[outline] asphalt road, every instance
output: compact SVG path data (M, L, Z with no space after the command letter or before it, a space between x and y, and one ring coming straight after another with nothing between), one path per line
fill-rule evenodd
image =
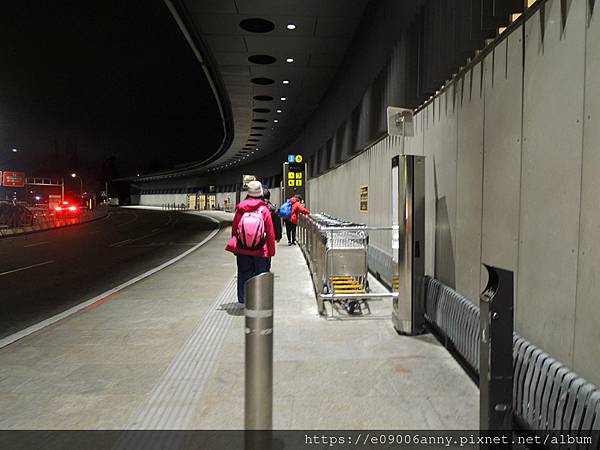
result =
M208 219L200 216L177 212L130 209L111 209L108 217L97 221L65 228L15 237L0 239L0 338L5 337L109 290L177 256L203 240L217 225Z

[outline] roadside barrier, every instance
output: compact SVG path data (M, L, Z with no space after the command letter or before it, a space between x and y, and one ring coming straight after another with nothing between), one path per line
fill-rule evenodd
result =
M59 217L47 210L43 209L34 209L30 210L32 214L32 219L28 224L14 227L4 226L0 226L0 238L35 232L44 231L51 229L69 226L88 222L105 217L108 213L108 207L99 207L93 210L82 210L81 215L66 217Z

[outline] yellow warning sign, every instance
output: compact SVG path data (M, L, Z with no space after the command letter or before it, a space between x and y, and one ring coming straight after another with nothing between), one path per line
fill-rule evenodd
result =
M296 163L301 163L303 159L302 156L303 155L298 155L300 154L296 155L295 159L296 161Z
M302 177L302 172L297 172L296 175L296 179L301 179Z
M360 186L360 211L363 212L368 212L368 185L362 185L364 186Z
M295 180L291 179L289 179L288 182L288 186L293 187L295 184Z
M295 177L295 173L293 172L288 172L288 178L290 179L294 179Z
M296 180L295 185L298 186L302 186L302 180Z

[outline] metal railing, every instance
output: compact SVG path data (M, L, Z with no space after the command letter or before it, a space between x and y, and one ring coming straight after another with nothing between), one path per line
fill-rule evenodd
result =
M599 435L590 430L600 430L600 390L542 350L512 331L512 327L506 326L502 329L494 316L495 310L487 306L482 298L483 309L438 280L426 276L425 280L426 292L426 320L443 344L456 354L484 389L489 390L489 381L493 380L491 358L498 358L497 348L482 349L482 345L486 346L494 343L492 327L496 326L502 332L512 333L512 341L508 345L509 356L512 360L512 410L510 415L517 426L538 433L561 431L573 436L593 436L592 444L585 448L600 449ZM505 418L503 409L488 401L492 408L486 410L492 424L494 419L493 415L498 413L497 422L501 424ZM510 378L502 373L498 379L502 384ZM487 399L492 399L495 395L486 392ZM499 391L505 393L507 386L501 386ZM503 349L501 357L506 358L506 349ZM512 287L508 287L505 291L512 293Z
M317 299L318 313L331 318L335 316L336 304L341 305L348 313L353 314L358 310L362 312L363 308L370 314L369 300L380 300L384 298L397 298L398 294L394 292L375 293L370 290L368 275L369 232L376 230L393 230L395 227L371 227L340 219L322 213L299 217L298 228L298 240L310 270ZM326 310L325 301L331 302L331 313Z

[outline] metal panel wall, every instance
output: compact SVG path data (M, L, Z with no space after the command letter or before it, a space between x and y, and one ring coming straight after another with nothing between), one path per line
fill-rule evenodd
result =
M567 2L548 0L526 22L500 41L492 53L461 78L455 80L457 97L452 94L452 84L415 116L416 136L407 142L406 153L426 155L426 271L474 300L478 297L479 276L474 267L482 262L514 270L516 275L516 327L518 332L595 383L600 385L600 361L589 356L596 354L600 339L597 285L600 255L600 213L597 206L600 195L600 151L600 27L598 10L591 16L588 2ZM350 162L310 182L310 198L321 208L355 220L358 208L358 187L367 177L369 186L369 224L381 224L389 212L389 173L387 165L392 154L401 150L389 137ZM467 89L478 85L481 63L484 69L483 97L466 97ZM477 260L478 238L481 243L481 260ZM368 167L368 177L364 175L362 164Z
M453 85L456 95L454 96L458 115L458 150L457 171L456 254L456 290L462 293L469 298L477 300L480 292L481 258L481 231L482 201L484 106L482 77L488 76L493 66L492 54L466 74L460 82Z
M562 31L561 0L548 0L543 7L544 15L539 10L525 24L525 54L522 175L521 184L520 233L518 279L517 330L560 360L571 362L575 315L576 280L581 176L582 120L584 85L584 64L586 17L586 2L571 2L564 32Z
M521 26L499 44L493 53L493 72L487 64L485 80L485 129L483 205L482 261L490 265L516 271L518 256L519 212L521 168L522 83L523 67L523 27Z
M573 365L580 374L600 385L600 358L590 356L596 354L600 341L600 311L598 299L598 291L600 264L600 210L597 205L600 194L600 69L600 6L597 2L593 15L590 15L587 29L586 68L584 126L581 213L575 329L574 356Z
M432 217L431 210L435 208L435 257L435 277L451 287L455 287L455 263L456 247L455 234L456 230L457 158L457 114L452 109L452 96L449 90L435 98L427 108L424 141L424 151L428 167L433 170L426 174L426 216ZM430 219L426 219L426 237L431 231L432 223Z
M179 205L183 204L187 205L187 193L181 193L179 194L141 194L140 197L139 204L145 206L161 206L165 204L174 204Z

